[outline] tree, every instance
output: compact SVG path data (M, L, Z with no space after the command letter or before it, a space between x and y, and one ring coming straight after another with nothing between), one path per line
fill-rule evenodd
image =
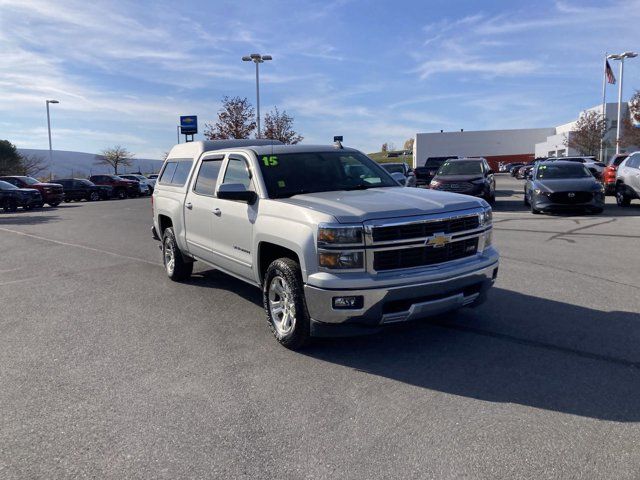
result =
M21 158L19 172L23 175L34 177L36 177L40 174L48 169L49 165L44 158L36 155L21 155Z
M121 166L131 166L134 154L130 153L127 149L118 145L112 148L108 148L104 150L98 155L96 157L95 165L104 165L112 167L114 170L114 174L118 175L118 168Z
M21 157L16 148L12 143L7 140L0 140L0 175L13 175L20 172L21 164Z
M640 91L636 91L629 101L629 115L624 118L623 122L620 142L623 147L640 147Z
M413 150L414 142L414 138L408 138L404 143L404 147L403 145L404 150L408 151L412 151Z
M607 122L603 115L594 111L587 111L577 121L574 128L565 139L564 143L567 147L575 149L582 155L597 155L600 150L602 141L607 131Z
M303 140L303 137L293 130L293 117L287 114L286 111L279 112L278 108L276 107L265 115L265 126L263 134L264 138L275 140L278 140L285 144L296 144Z
M385 141L385 143L383 143L381 147L381 151L382 153L386 153L388 150L388 145Z
M388 150L389 151L395 151L396 149L395 143L394 142L390 142L387 144Z
M205 124L205 129L204 136L211 140L222 139L244 139L249 138L251 134L256 128L255 116L254 109L246 98L234 97L230 98L226 95L222 100L222 106L218 113L218 121L214 124Z

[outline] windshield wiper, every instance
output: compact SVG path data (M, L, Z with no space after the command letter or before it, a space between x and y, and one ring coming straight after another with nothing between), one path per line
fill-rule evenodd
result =
M371 188L376 188L379 186L363 183L361 184L355 185L342 189L347 191L356 190L363 190Z

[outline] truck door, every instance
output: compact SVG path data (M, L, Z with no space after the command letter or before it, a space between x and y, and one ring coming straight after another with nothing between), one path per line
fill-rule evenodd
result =
M185 232L185 237L188 249L191 254L209 262L215 263L213 251L213 233L215 190L219 173L225 155L216 154L204 156L187 191L184 208Z
M253 281L255 277L252 270L252 245L253 225L256 219L259 199L252 205L247 204L246 202L216 198L214 203L213 244L214 253L217 258L216 263L231 273ZM255 186L251 176L248 159L242 155L229 153L221 183L241 183L249 190L255 190Z

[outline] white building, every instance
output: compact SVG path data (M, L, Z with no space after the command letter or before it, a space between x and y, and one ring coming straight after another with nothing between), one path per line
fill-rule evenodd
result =
M502 130L474 131L441 132L435 133L418 133L415 138L413 153L413 163L414 167L423 165L428 157L455 155L462 157L486 157L493 169L497 171L498 163L518 162L527 162L534 159L534 146L555 134L555 128L547 128L516 129Z
M413 153L413 167L422 166L428 157L456 155L461 157L476 156L485 157L496 171L499 163L528 162L538 157L578 155L577 151L566 146L566 142L575 126L577 120L555 127L500 130L439 132L431 133L418 133L415 137ZM607 157L615 153L615 142L617 119L617 103L607 103L606 108L606 116L609 129L605 138L608 142ZM602 105L581 112L581 116L587 111L602 112ZM627 105L624 103L622 115L628 115Z
M548 137L544 142L536 143L535 148L535 157L568 156L579 155L580 153L574 149L567 147L566 143L575 128L577 120L559 126L555 128L555 134ZM608 145L605 158L608 158L615 153L615 146L617 123L617 119L618 103L606 103L606 114L607 124L609 127L605 139ZM587 112L596 112L602 114L602 105L600 105L581 112L580 117ZM627 103L622 104L622 118L629 114ZM621 152L625 152L625 148L621 148Z

